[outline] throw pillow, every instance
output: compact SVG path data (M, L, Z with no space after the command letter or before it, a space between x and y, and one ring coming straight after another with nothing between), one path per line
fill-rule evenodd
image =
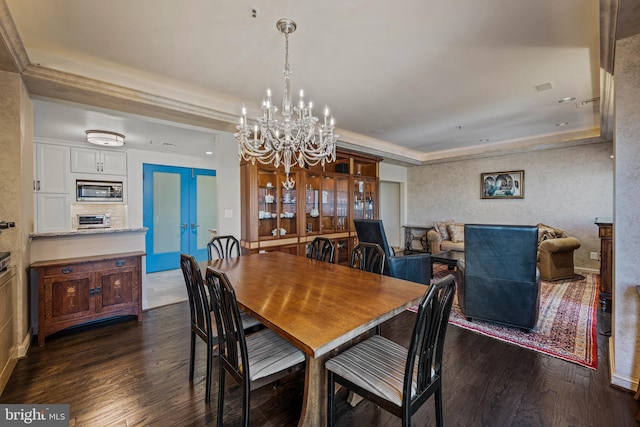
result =
M464 242L464 225L462 224L449 224L447 227L453 243Z
M435 228L438 232L440 234L441 240L445 241L446 240L450 240L449 231L448 233L447 227L448 223L444 222L435 222L434 225Z
M563 237L563 231L559 229L540 223L536 226L538 226L538 245L543 241L548 239L552 239L556 238Z

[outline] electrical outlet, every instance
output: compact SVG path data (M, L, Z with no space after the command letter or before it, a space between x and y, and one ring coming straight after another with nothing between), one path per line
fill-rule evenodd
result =
M598 252L590 252L590 259L594 260L598 260L599 259Z

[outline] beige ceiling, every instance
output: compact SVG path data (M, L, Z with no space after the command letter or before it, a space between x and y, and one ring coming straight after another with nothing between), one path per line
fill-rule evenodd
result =
M255 114L267 86L273 90L277 100L281 97L285 39L274 27L280 17L295 19L299 28L290 38L290 59L294 94L301 87L314 103L317 115L327 103L335 117L342 145L417 164L458 156L471 156L496 150L528 149L600 141L600 1L596 0L520 0L394 1L338 1L306 2L290 0L252 1L192 0L188 1L0 0L8 11L28 59L23 76L32 94L95 105L103 109L68 104L36 103L37 136L82 139L81 129L109 125L126 134L129 146L147 146L153 139L184 144L186 139L200 137L205 145L211 142L211 130L231 130L243 103ZM181 123L174 132L168 132L166 120ZM572 102L558 103L563 97L576 97ZM139 115L155 117L150 122Z

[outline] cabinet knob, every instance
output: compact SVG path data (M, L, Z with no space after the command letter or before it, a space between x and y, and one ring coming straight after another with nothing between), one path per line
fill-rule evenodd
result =
M115 264L117 267L121 267L125 265L125 261L123 260L119 260L115 262Z
M90 288L89 293L90 296L94 296L95 292L95 289L94 288Z
M68 274L73 272L73 268L71 267L65 267L61 269L61 272L64 274Z
M96 293L97 295L101 295L101 288L99 285L96 289Z

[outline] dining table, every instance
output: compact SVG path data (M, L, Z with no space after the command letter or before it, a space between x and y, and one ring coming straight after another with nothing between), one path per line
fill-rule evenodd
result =
M419 302L427 289L425 285L295 255L275 251L230 258L218 259L199 262L203 276L208 267L218 268L226 274L235 291L239 307L303 351L306 357L303 403L298 426L326 426L327 398L327 377L324 365L326 360L366 337L371 329Z

